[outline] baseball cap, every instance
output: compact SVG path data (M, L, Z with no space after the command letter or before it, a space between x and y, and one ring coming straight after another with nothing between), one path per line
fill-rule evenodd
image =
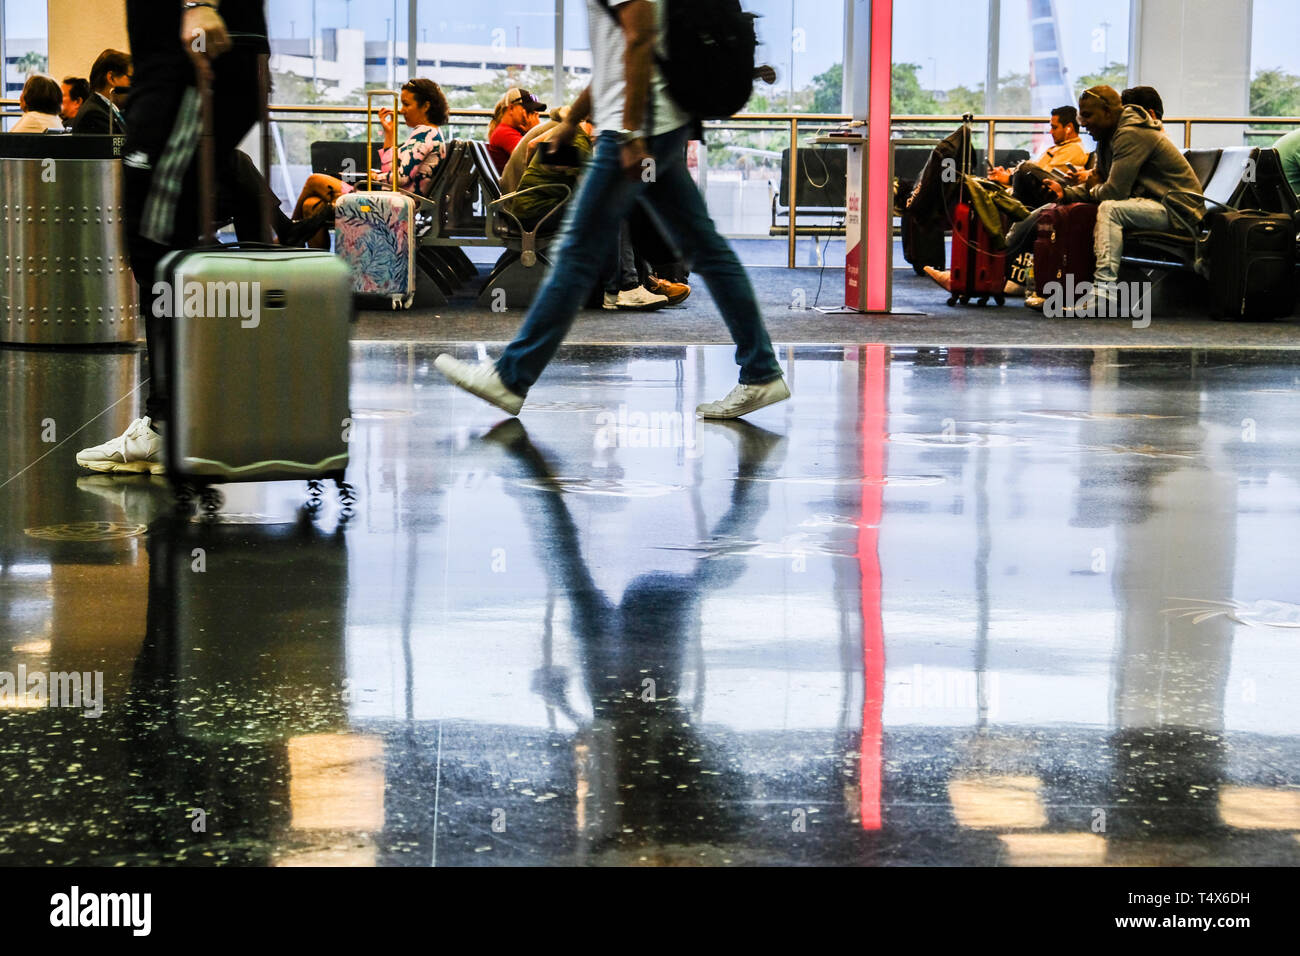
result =
M528 113L541 113L547 111L547 106L536 98L530 91L518 88L510 88L506 94L506 108L518 104L522 104Z

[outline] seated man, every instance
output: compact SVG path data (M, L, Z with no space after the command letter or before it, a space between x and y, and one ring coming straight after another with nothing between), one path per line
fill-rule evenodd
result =
M1050 123L1054 145L1037 158L1021 163L1013 172L1001 167L993 167L987 177L1011 188L1014 197L1032 209L1051 201L1051 195L1045 190L1044 181L1056 172L1074 179L1076 171L1083 171L1089 157L1079 138L1077 112L1073 106L1063 106L1051 111Z
M545 112L547 107L528 91L512 87L498 103L493 119L489 125L489 153L495 165L498 176L502 173L513 151L525 134L538 125L540 113Z
M63 95L62 102L61 117L66 127L71 127L81 107L90 95L90 89L88 81L83 78L69 76L62 81L62 89Z
M1205 213L1204 202L1198 199L1201 184L1180 150L1163 133L1163 125L1138 105L1123 106L1117 91L1103 84L1084 91L1079 98L1079 119L1098 145L1096 167L1083 184L1067 188L1052 179L1045 183L1058 202L1093 202L1099 204L1094 237L1096 264L1092 296L1106 298L1111 315L1115 314L1116 291L1125 227L1143 230L1169 230L1172 222L1163 202L1167 194L1176 191L1193 195L1171 197L1188 219L1198 222ZM1093 303L1076 303L1077 308L1089 314L1096 314Z
M128 91L131 83L132 67L130 54L106 48L96 59L92 67L88 81L92 93L79 109L71 131L77 134L107 134L111 132L122 133L126 132L126 124L116 99L120 91Z
M1157 120L1162 122L1164 113L1163 102L1157 90L1150 86L1138 86L1122 90L1121 95L1121 104L1126 105L1134 105L1142 107Z

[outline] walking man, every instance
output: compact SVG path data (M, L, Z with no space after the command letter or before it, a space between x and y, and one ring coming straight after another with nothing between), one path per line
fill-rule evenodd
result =
M515 337L497 361L473 366L443 353L434 364L457 386L516 416L528 392L557 351L597 279L625 216L643 193L663 220L695 269L705 280L735 343L740 383L723 399L697 406L698 417L731 420L790 397L763 321L753 289L742 266L709 217L704 199L685 168L685 147L694 122L670 98L654 59L665 8L660 0L587 0L593 63L592 82L569 111L550 142L556 148L571 143L579 123L591 115L599 133L595 152L565 219L552 268Z

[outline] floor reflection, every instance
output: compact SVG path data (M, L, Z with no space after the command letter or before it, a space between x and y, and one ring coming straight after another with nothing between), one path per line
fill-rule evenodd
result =
M288 484L233 487L216 522L175 513L162 481L81 477L43 435L52 420L59 438L129 414L139 371L135 355L2 351L8 399L0 414L0 862L223 865L868 864L1068 865L1293 864L1300 861L1300 749L1296 748L1299 602L1290 569L1297 524L1300 353L1131 350L1030 351L829 347L789 349L782 357L797 399L737 424L694 423L688 410L734 374L727 348L585 347L563 351L522 421L501 422L432 373L433 346L356 345L351 479L361 492L354 516L303 511L304 490ZM17 675L41 674L62 694L71 673L100 675L102 716L18 689Z

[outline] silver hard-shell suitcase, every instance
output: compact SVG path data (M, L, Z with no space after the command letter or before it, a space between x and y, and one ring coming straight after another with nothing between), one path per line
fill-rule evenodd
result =
M167 310L173 324L172 344L165 357L172 397L171 419L165 431L168 476L186 502L197 488L204 489L204 508L215 511L221 500L209 487L212 483L308 479L313 503L320 503L321 479L334 478L345 506L351 504L353 492L343 479L348 461L350 365L349 354L350 323L354 315L350 270L338 257L326 251L288 248L253 243L224 245L216 244L212 213L215 191L211 134L212 108L210 87L199 70L204 133L199 153L201 246L168 254L157 267L155 291L168 299L149 306ZM265 96L263 89L263 157L267 158Z

